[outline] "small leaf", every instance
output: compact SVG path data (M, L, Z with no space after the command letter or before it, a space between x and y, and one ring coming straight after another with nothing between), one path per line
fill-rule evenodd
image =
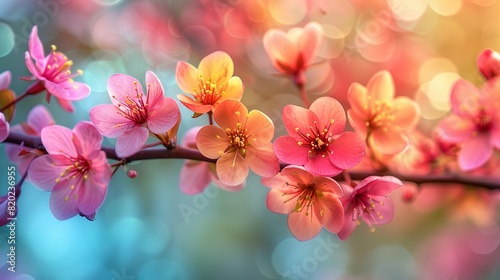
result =
M0 90L0 108L1 108L9 104L15 100L16 96L14 92L12 90L8 89L4 89ZM14 114L15 105L12 105L2 111L7 121L10 122Z

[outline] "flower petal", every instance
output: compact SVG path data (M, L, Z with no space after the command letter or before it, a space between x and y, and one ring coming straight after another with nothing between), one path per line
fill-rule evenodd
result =
M217 123L222 129L231 129L229 130L237 129L237 124L242 124L246 121L248 114L248 109L239 101L230 99L221 103L217 108L214 114L214 119Z
M395 177L391 176L381 176L383 177L375 176L369 176L360 182L353 190L353 195L361 194L360 193L373 196L386 196L390 194L397 189L404 186L403 185L402 181Z
M199 74L197 69L192 65L182 61L178 61L176 68L176 80L179 87L183 92L188 93L194 93L194 89L196 88L199 81Z
M54 216L59 220L65 220L71 218L79 213L78 206L79 197L79 193L82 187L77 183L83 178L72 178L68 180L63 180L55 185L50 197L50 208Z
M211 181L209 168L208 166L208 162L195 161L191 160L186 160L181 169L179 177L179 185L182 192L189 195L195 195L203 192L207 188Z
M409 141L405 134L396 133L389 131L377 130L373 130L371 140L373 144L372 148L375 149L383 154L395 154L401 152L407 148L409 144Z
M61 107L63 109L68 112L74 112L74 105L73 107L72 102L62 98L57 98L56 96L56 100Z
M347 116L350 124L354 129L355 131L363 136L363 138L366 137L367 133L367 122L365 118L360 116L356 111L352 110L348 110L347 112Z
M76 137L74 141L76 147L79 154L88 159L94 159L100 151L101 147L102 139L101 135L93 124L89 122L80 122L74 127L73 132Z
M29 52L25 52L25 63L30 73L38 79L40 80L44 80L46 79L42 77L40 72L39 71L35 66L33 63L32 58Z
M205 156L212 159L216 159L220 157L229 146L229 141L227 138L225 131L220 128L215 126L210 125L201 128L196 137L196 144L200 152Z
M198 69L199 73L203 76L205 80L210 79L218 85L221 85L225 83L233 76L234 70L234 65L232 60L230 56L226 53L222 51L217 51L208 55L201 60Z
M403 132L409 132L413 130L419 122L420 118L420 108L417 103L413 100L405 96L397 97L394 101L393 105L396 109L396 112L394 114L394 120L391 128L396 130L394 131Z
M394 205L391 199L387 197L376 197L372 198L377 201L373 210L372 208L373 215L363 214L362 216L363 220L369 224L376 225L378 226L390 223L393 219L395 210L394 209Z
M44 62L45 58L43 46L41 41L39 38L37 25L33 26L33 27L29 37L28 46L29 52L31 56L34 60L35 58L36 66L40 69L44 69Z
M63 98L71 101L75 101L83 99L89 96L91 90L89 86L87 84L79 82L74 82L70 84L72 88L65 88L67 89L69 93L67 97Z
M41 139L44 146L48 153L52 155L65 155L75 159L78 155L77 151L72 139L73 137L73 132L68 128L58 125L51 125L53 126L48 126L42 129L41 134Z
M6 140L10 132L10 126L9 122L6 121L4 114L0 112L0 143Z
M321 97L314 101L310 106L310 110L316 114L318 121L319 130L323 130L325 128L329 128L328 132L334 134L332 135L337 135L343 132L345 127L346 121L346 117L345 112L342 106L336 99L329 97Z
M357 165L363 159L366 150L365 143L364 139L357 133L348 131L349 132L344 132L336 139L329 146L332 152L329 157L330 161L336 166L342 169L349 169Z
M269 144L274 136L274 126L272 120L266 115L260 111L256 110L253 110L249 113L245 128L248 129L247 135L253 135L247 140L253 145L260 146Z
M7 71L2 72L0 75L0 90L4 89L8 89L10 85L11 81L11 72L7 70Z
M234 152L225 154L217 160L216 165L216 170L220 181L224 184L229 186L233 186L238 185L244 182L248 175L248 166L245 160L239 153Z
M108 79L107 86L108 92L111 100L113 104L117 106L123 102L127 99L127 97L134 99L138 96L144 96L144 95L141 83L135 78L125 74L118 73L113 75Z
M338 233L341 229L344 223L344 209L338 197L332 194L327 192L328 193L323 193L323 198L318 200L320 207L323 212L323 226L329 231L333 233Z
M343 171L343 170L333 164L329 158L330 157L323 157L323 156L319 154L309 158L309 161L304 165L305 169L315 175L322 176L333 176L337 175Z
M183 95L178 94L177 97L182 104L187 108L195 113L202 114L206 113L211 111L213 107L210 105L203 105L202 103L198 102L193 99Z
M368 95L366 87L365 87L360 84L355 82L349 87L347 97L352 110L354 110L364 121L368 120L370 112L369 111Z
M245 160L252 171L261 176L266 177L270 177L275 175L279 172L280 168L279 162L273 150L272 144L268 143L267 145L260 147L250 146L246 149L246 153Z
M65 169L65 166L53 165L54 162L51 155L44 155L34 159L29 169L28 176L28 180L34 185L40 189L47 191L51 191L55 184L56 184L56 180L59 176L61 172Z
M295 70L297 60L299 53L295 44L288 38L286 33L280 30L276 29L271 29L266 32L264 36L263 41L264 47L274 67L279 71L283 73L290 74Z
M241 100L242 96L244 92L244 86L241 79L236 76L232 76L227 83L227 88L226 86L225 92L222 97L221 100L232 99ZM218 105L219 102L215 103Z
M312 211L310 212L305 212L309 209L304 209L300 212L293 212L289 214L288 219L288 225L290 230L294 237L300 241L306 241L311 239L319 234L321 230L324 217L320 216L319 209L318 207L311 207Z
M468 81L464 79L458 79L454 84L451 90L450 99L452 112L460 116L466 117L475 116L477 115L479 107L479 92L475 85Z
M384 70L376 73L369 81L367 85L368 94L371 96L371 100L389 101L393 99L395 92L393 78L389 71Z
M283 109L282 115L282 119L285 125L285 127L289 135L298 141L302 141L304 139L299 135L298 131L303 134L310 132L310 128L315 122L320 123L315 113L308 109L293 105L286 105Z
M439 135L443 137L447 141L454 143L458 143L463 141L469 138L472 134L475 129L475 125L471 120L452 114L451 114L441 120L438 125L438 129Z
M90 171L88 179L83 182L85 182L83 188L81 188L79 197L78 198L78 208L80 213L86 216L93 215L102 204L105 198L107 191L107 183L98 183L94 178L94 173Z
M290 179L294 182L301 183L305 185L309 185L312 181L314 177L312 177L314 176L307 171L306 171L304 167L300 166L289 165L282 170L280 175L285 176Z
M59 84L55 83L52 82L48 80L44 80L43 84L47 91L49 93L55 96L55 97L67 100L69 100L70 94L70 92L66 89L60 86Z
M164 94L164 90L162 85L157 76L151 71L147 71L145 76L147 92L147 98L149 106L149 108L155 107L157 103L161 103L164 98L165 98Z
M314 185L316 190L321 192L324 193L322 194L329 193L339 198L343 196L343 190L341 186L334 180L332 178L320 176L314 176L314 178L308 182L315 184Z
M469 171L477 168L481 166L489 160L493 153L493 149L490 142L490 136L486 134L478 134L477 136L469 138L463 142L463 145L459 153L458 159L459 165L463 171Z
M321 25L315 22L308 23L293 41L295 41L300 52L304 57L304 62L308 67L312 61L316 56L321 46L323 29ZM289 36L296 37L291 35L289 31Z
M353 213L354 209L353 207L353 203L348 203L350 204L344 205L344 220L342 228L337 234L339 238L343 241L344 241L348 240L350 236L357 226L356 220L354 220L354 216Z
M115 148L117 156L121 158L125 158L134 154L143 148L146 142L149 134L148 128L137 126L128 130L117 138L116 146Z
M309 150L309 146L302 145L298 145L296 140L289 136L281 136L276 139L273 145L275 154L280 161L287 163L298 165L302 165L306 164L309 160L308 154Z
M294 208L297 199L296 198L291 200L288 196L284 195L284 193L282 189L278 188L274 188L269 191L266 198L266 205L269 210L275 213L282 214L288 214L292 212Z
M56 124L47 108L43 105L37 105L30 111L27 117L27 123L34 127L37 131L39 133L44 127Z
M126 131L132 128L135 124L134 122L126 118L121 114L119 109L114 105L108 104L101 104L103 105L98 105L90 109L90 119L95 126L102 135L111 138L115 138L121 135Z
M165 133L169 130L176 124L178 120L180 115L180 111L178 106L174 99L169 97L164 97L162 102L156 106L152 108L148 117L147 121L147 125L150 131L157 134L161 134Z

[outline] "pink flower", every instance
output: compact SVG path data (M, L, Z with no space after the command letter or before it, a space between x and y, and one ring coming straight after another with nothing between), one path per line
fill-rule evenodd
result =
M330 97L322 97L313 102L308 110L304 108L292 105L285 106L282 114L284 123L289 136L282 136L276 139L274 146L277 158L284 162L296 165L304 165L306 170L316 175L329 176L333 176L339 174L342 170L354 167L363 159L365 152L365 146L364 141L357 133L351 132L344 132L346 122L346 118L344 110L341 104L336 100Z
M7 70L0 74L0 107L5 108L1 112L3 113L6 120L10 122L14 114L15 106L10 106L7 104L12 104L15 102L16 96L14 92L10 89L9 89L11 81L11 72Z
M7 89L9 88L11 81L11 72L7 70L7 71L2 72L0 75L0 90Z
M71 112L75 109L70 102L83 99L88 96L90 92L90 88L85 83L74 82L73 77L84 74L80 69L76 74L72 73L70 69L73 63L62 53L56 51L56 47L52 44L52 51L49 55L45 56L43 46L37 34L37 26L34 26L30 35L28 45L30 51L25 53L25 60L27 68L39 82L33 85L29 90L29 94L35 94L44 90L47 90L47 101L49 101L52 94L64 110ZM35 62L33 65L33 59Z
M240 78L236 76L233 77L234 65L230 56L226 53L221 51L217 51L203 58L197 68L190 64L182 61L178 62L176 70L176 79L179 87L185 92L193 95L193 99L183 95L177 96L181 103L189 109L194 112L193 118L208 112L213 112L219 104L228 99L233 99L240 100L243 94L244 87Z
M452 114L442 119L438 126L438 131L443 139L453 144L461 144L461 148L458 154L458 162L461 169L465 171L469 171L479 167L485 163L493 155L493 148L500 148L500 99L497 92L500 88L500 79L490 79L484 87L480 90L468 81L461 79L456 82L453 87L450 98Z
M415 128L418 123L420 115L420 110L417 103L413 100L404 96L394 98L395 93L393 80L391 74L387 71L380 71L373 76L365 87L357 83L353 83L349 89L348 94L348 99L351 107L348 111L349 122L357 132L364 136L368 143L370 148L375 149L381 153L391 155L401 152L408 147L409 143L406 133L410 132Z
M306 241L316 236L321 230L322 226L332 233L337 233L342 227L344 220L344 211L339 198L342 194L342 190L338 183L332 179L327 177L315 176L306 171L303 167L295 166L287 166L282 170L280 174L270 178L263 178L262 183L271 189L268 194L266 203L269 210L281 214L288 214L288 225L290 230L294 237L301 241Z
M216 174L216 164L202 161L190 160L186 160L181 169L179 180L180 189L185 193L191 195L195 195L201 193L208 187L211 182L213 182L219 187L228 191L236 191L241 190L244 186L244 182L235 186L229 186L222 183L218 178ZM187 132L184 136L181 145L185 147L197 150L196 140L196 136L202 127L194 127Z
M372 232L375 230L373 226L387 224L393 219L394 213L394 207L391 199L386 196L398 188L403 186L403 183L397 178L390 176L385 176L381 177L375 176L370 176L361 181L353 188L347 185L342 185L344 191L344 195L341 200L344 207L345 215L344 224L338 235L341 240L347 240L357 226L360 222L360 218L367 224Z
M274 135L274 126L271 120L264 114L257 110L252 110L249 114L246 107L240 102L236 100L226 100L219 105L214 114L214 119L220 127L211 125L201 128L196 138L196 143L201 153L205 156L212 159L218 159L216 163L216 171L219 178L222 183L229 186L234 186L242 184L247 177L249 168L257 174L264 177L268 177L276 175L279 170L279 163L274 153L271 141Z
M12 132L17 132L24 133L30 136L39 137L43 128L47 126L54 125L55 123L50 113L44 105L37 105L28 114L26 123L17 124L12 127ZM27 148L22 145L21 146L13 144L6 144L6 152L8 157L11 162L18 165L18 172L22 175L26 172L32 160L35 159L38 153L36 149Z
M175 126L178 120L180 113L177 103L171 97L165 97L163 88L159 80L153 72L147 70L146 74L147 92L147 96L144 95L141 84L133 77L123 74L115 74L108 79L108 91L113 104L97 105L90 110L90 118L102 135L112 138L117 138L116 147L116 152L119 157L124 158L134 154L140 150L146 142L150 132L156 135L161 135L166 133Z
M10 125L5 118L4 114L0 112L0 143L6 140L10 132Z
M57 125L45 127L41 133L41 140L48 154L34 159L28 173L30 181L40 189L52 192L50 199L50 208L55 217L60 220L64 220L79 214L92 220L96 211L104 200L107 190L107 186L111 176L111 168L107 160L106 155L101 149L102 137L94 126L88 122L79 122L73 130Z
M477 65L479 69L483 76L487 79L491 79L500 74L500 54L490 49L486 49L479 55L477 61Z
M274 67L280 72L284 74L293 76L297 85L304 86L305 80L304 71L311 66L314 62L321 46L323 29L321 25L314 22L310 22L303 28L292 28L287 32L277 29L271 29L266 32L263 39L264 47Z

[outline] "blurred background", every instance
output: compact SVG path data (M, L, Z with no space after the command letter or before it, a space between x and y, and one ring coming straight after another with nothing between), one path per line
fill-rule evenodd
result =
M448 99L451 84L460 76L480 86L484 82L476 66L476 57L485 47L500 51L500 2L495 0L335 0L32 0L3 1L0 5L0 71L11 70L13 77L11 87L18 95L30 84L17 78L29 74L23 59L32 25L36 25L47 53L52 43L74 61L74 69L83 69L84 75L76 79L89 84L93 91L88 98L75 103L76 111L70 115L53 102L47 105L43 95L30 96L17 106L12 124L23 122L32 106L42 103L49 108L57 124L72 127L80 120L89 120L88 111L95 105L109 102L106 84L108 77L115 73L126 73L144 81L145 71L152 70L159 76L167 95L175 98L180 91L175 82L175 66L179 59L197 65L202 58L213 51L222 50L230 54L235 64L235 75L240 76L245 85L244 103L250 109L261 109L275 122L277 136L286 133L280 119L284 104L301 104L298 91L289 78L276 74L264 50L262 40L264 33L271 28L286 30L314 21L323 25L326 43L320 54L320 62L307 72L310 100L326 95L335 97L345 105L347 89L352 82L366 83L375 72L386 68L394 75L397 94L415 98L422 108L421 132L429 133L438 120L449 111ZM0 230L0 279L28 280L33 279L65 280L92 279L321 279L500 279L500 235L497 192L447 185L424 185L413 203L404 202L402 191L392 194L397 209L393 222L370 233L365 225L361 225L346 243L324 230L315 239L305 242L296 241L288 230L286 216L272 213L265 206L266 189L255 174L250 175L243 190L235 193L225 192L212 185L202 194L190 197L179 190L178 179L183 160L152 160L133 163L126 168L138 171L137 179L129 179L121 168L111 181L106 199L93 222L77 217L64 221L55 220L48 207L49 195L26 182L18 203L19 211L16 230L16 273L7 272L8 227ZM183 118L179 132L179 139L190 127L207 124L206 118L191 119L191 112L180 105ZM0 195L7 192L7 168L10 164L2 147L0 165ZM113 139L104 139L104 145L113 146Z

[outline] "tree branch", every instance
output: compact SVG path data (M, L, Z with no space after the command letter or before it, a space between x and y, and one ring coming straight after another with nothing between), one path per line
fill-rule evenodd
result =
M481 176L475 176L467 174L451 174L447 175L439 174L427 174L423 175L407 174L399 174L388 172L351 171L350 175L353 180L362 180L367 177L375 175L380 176L386 176L388 175L396 177L403 181L412 182L418 184L440 183L445 184L459 184L473 186L493 190L500 190L500 180ZM150 148L142 150L126 159L127 163L138 160L163 159L186 159L210 162L216 162L216 160L205 157L199 151L179 146L171 150L156 148ZM26 135L21 133L11 132L8 137L4 142L8 143L21 144L23 141L25 146L32 148L44 149L40 138ZM101 147L109 159L118 160L122 160L116 154L114 148L110 147ZM343 177L339 175L333 178L339 181L343 181ZM281 164L282 169L288 164Z

